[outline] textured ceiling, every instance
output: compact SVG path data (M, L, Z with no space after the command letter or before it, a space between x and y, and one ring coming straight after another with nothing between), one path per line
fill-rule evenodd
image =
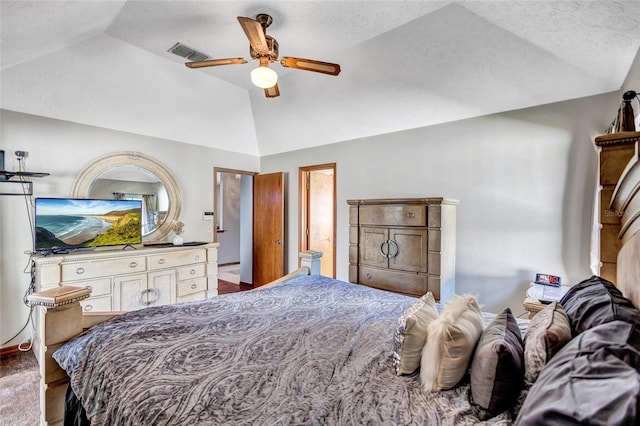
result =
M1 1L1 108L97 126L255 155L266 155L293 150L619 90L640 47L640 1L466 1L448 2L422 1L148 1ZM235 16L255 17L256 13L269 13L275 20L267 32L279 41L281 56L296 56L341 63L342 73L335 77L271 65L278 72L281 97L269 99L249 82L255 63L192 70L185 67L183 59L166 51L178 41L214 58L248 56L248 42Z

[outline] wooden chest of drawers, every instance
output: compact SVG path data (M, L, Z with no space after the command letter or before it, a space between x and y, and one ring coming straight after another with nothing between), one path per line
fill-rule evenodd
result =
M440 198L409 198L405 199L385 199L349 200L350 209L349 256L349 281L382 289L415 296L420 296L431 290L436 300L448 300L455 292L455 226L457 201Z

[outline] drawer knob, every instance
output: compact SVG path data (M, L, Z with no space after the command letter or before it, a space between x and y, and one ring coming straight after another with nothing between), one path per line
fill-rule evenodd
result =
M137 262L133 261L128 265L132 268L134 268L138 266Z
M197 272L196 271L195 269L191 269L190 272L191 275L193 275Z
M200 259L199 255L196 255L195 257L195 261L199 261L199 257Z
M76 274L80 274L79 275L84 273L85 271L85 269L81 267L80 267L76 269Z
M197 287L197 286L194 282L191 286L191 289L196 289Z
M371 279L372 277L370 273L367 273L366 275L367 279Z
M86 286L87 289L91 291L92 291L92 286Z
M84 311L88 311L87 312L92 310L93 308L93 306L89 304L87 305L85 305L84 310Z
M410 218L415 218L415 213L411 212L410 212L406 215Z
M159 265L160 264L164 264L165 263L165 259L162 258L158 260Z

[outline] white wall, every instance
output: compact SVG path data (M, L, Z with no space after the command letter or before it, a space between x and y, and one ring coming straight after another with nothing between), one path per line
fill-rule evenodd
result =
M283 171L287 173L288 187L287 254L289 271L297 266L298 167L337 162L337 279L348 280L348 199L442 196L459 200L457 219L457 293L477 294L486 310L495 312L509 305L515 314L524 314L522 302L526 288L536 272L560 275L565 282L571 284L590 276L589 263L590 231L597 162L593 139L604 131L615 115L621 100L621 92L603 95L424 128L366 138L261 158L261 173Z
M7 111L1 111L0 148L6 151L6 168L12 170L15 150L29 151L28 170L50 172L51 176L34 181L35 196L69 196L74 179L78 172L95 158L115 151L139 151L164 163L174 174L183 192L183 221L186 225L185 240L209 240L211 235L205 233L202 212L212 210L213 166L266 173L277 171L286 171L287 263L289 271L297 266L298 167L333 162L337 163L337 278L346 280L348 276L348 218L347 199L360 198L443 196L459 199L457 230L457 292L478 294L487 311L496 311L509 305L516 314L522 313L522 296L535 271L556 274L570 284L589 276L590 227L597 162L592 138L604 131L614 117L623 91L424 128L366 138L260 158ZM28 265L28 256L23 253L32 249L30 226L23 197L0 197L0 335L2 343L24 324L29 311L20 303L30 276L22 272ZM623 89L639 88L640 65L637 57L634 69Z
M30 152L25 164L29 171L49 172L51 176L34 180L34 196L65 197L70 196L74 179L81 169L98 157L118 151L137 151L154 158L165 165L173 174L181 190L183 199L181 219L185 224L184 241L211 241L213 234L205 232L205 223L202 219L203 211L213 211L213 168L217 166L258 172L259 161L258 157L110 130L3 110L1 110L0 149L5 151L5 167L9 170L14 170L15 158L13 154L16 149ZM24 253L32 250L31 226L27 217L27 206L23 197L15 196L0 196L0 342L3 343L17 332L26 321L28 310L20 301L29 284L30 276L22 271L28 270L29 256ZM29 334L23 332L19 339L15 339L6 346L14 345Z

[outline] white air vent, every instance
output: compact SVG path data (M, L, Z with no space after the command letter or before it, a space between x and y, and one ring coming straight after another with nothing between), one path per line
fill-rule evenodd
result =
M185 58L190 61L200 61L205 60L209 58L209 56L203 53L197 51L182 44L178 42L168 50L168 52L175 54L181 57Z

